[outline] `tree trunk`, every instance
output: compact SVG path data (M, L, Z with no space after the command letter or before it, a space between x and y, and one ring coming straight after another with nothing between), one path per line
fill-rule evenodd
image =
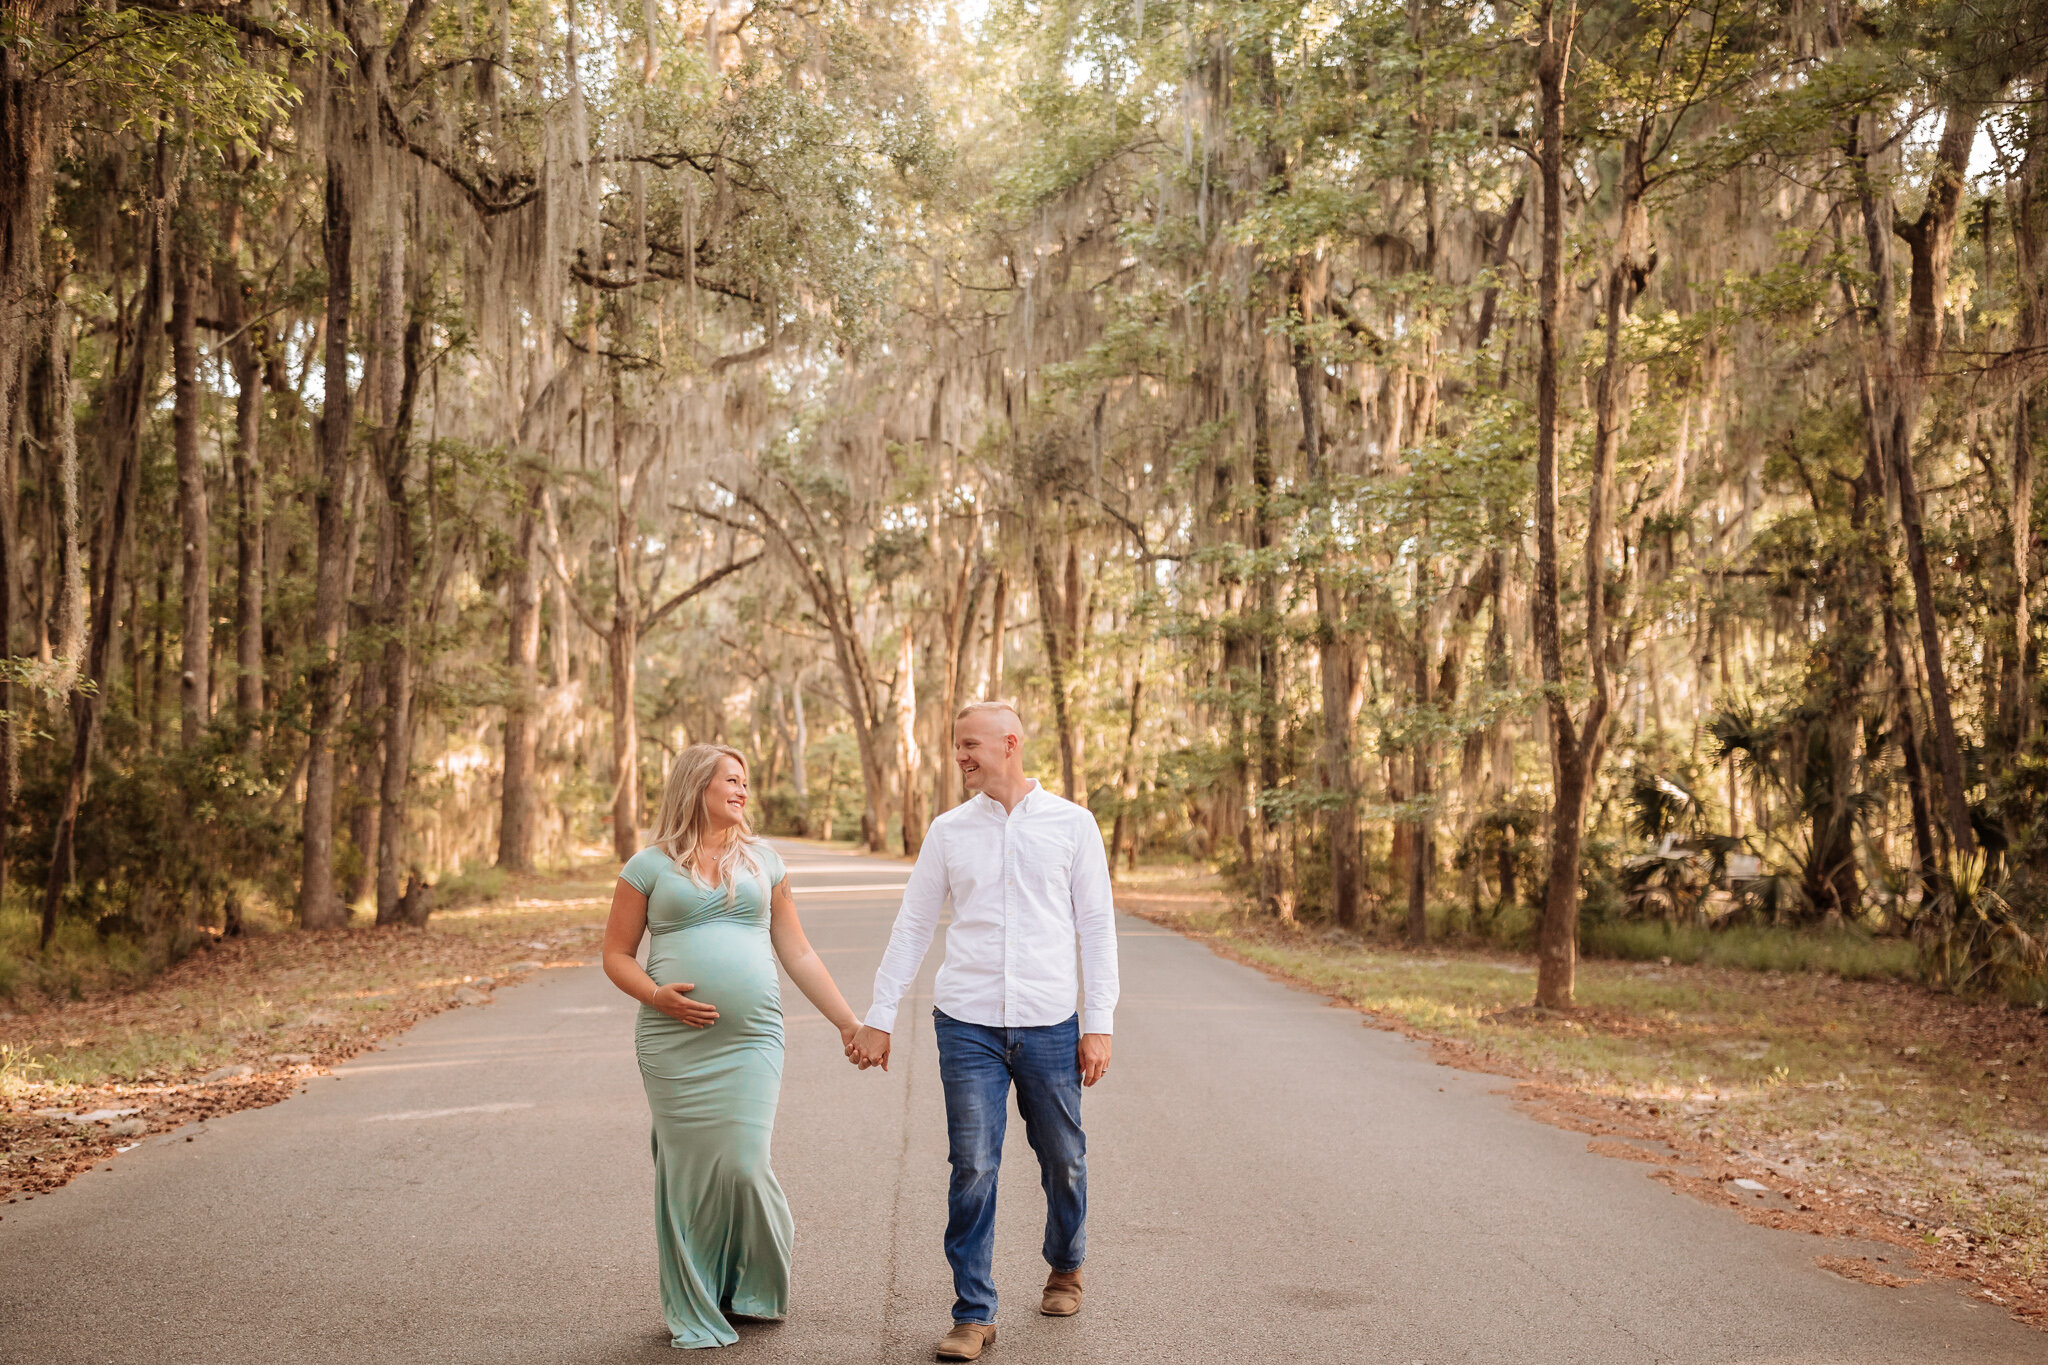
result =
M1961 857L1976 850L1965 791L1959 738L1955 725L1924 536L1924 516L1911 455L1921 408L1941 349L1948 277L1957 218L1981 106L1960 101L1950 106L1937 148L1926 201L1918 220L1893 223L1867 172L1859 184L1874 291L1872 311L1881 345L1881 367L1876 378L1881 417L1880 428L1897 502L1909 573L1913 584L1937 763L1953 846ZM1893 344L1890 327L1891 283L1889 237L1894 232L1909 244L1911 260L1908 317L1904 338Z
M1418 738L1412 746L1412 795L1417 814L1411 825L1406 936L1410 944L1419 947L1428 941L1427 904L1435 858L1433 822L1426 809L1433 795L1434 761L1433 746L1427 738ZM1414 702L1426 725L1433 705L1431 664L1435 653L1426 594L1418 593L1415 649Z
M151 675L148 689L147 724L151 749L161 749L162 742L163 685L167 652L166 622L170 603L168 566L160 545L154 563L154 596L150 612L151 640ZM137 677L140 681L140 658L137 662Z
M1279 854L1278 821L1263 799L1277 792L1280 783L1279 746L1280 649L1276 633L1278 606L1274 571L1265 566L1265 557L1275 541L1272 503L1276 489L1276 473L1272 456L1267 377L1264 359L1255 359L1250 368L1252 415L1251 477L1254 488L1252 546L1260 558L1250 576L1256 677L1255 728L1257 756L1257 785L1249 818L1256 845L1256 868L1259 911L1285 921L1293 920L1293 899L1286 885Z
M1909 455L1896 437L1892 449L1908 568L1914 585L1916 617L1920 634L1935 743L1951 840L1959 856L1968 856L1976 850L1966 796L1959 741L1941 649L1940 629L1934 602L1930 565L1924 543L1922 510Z
M348 830L348 849L355 857L343 882L342 901L352 909L368 900L374 905L380 818L379 785L381 781L386 691L381 651L360 663L354 686L347 690L348 720L340 727L347 744L348 767L345 778L337 777ZM384 567L378 566L371 610L354 604L352 592L343 595L351 601L351 629L360 630L374 625L374 603L382 598ZM388 533L379 535L378 555L384 554ZM380 499L379 517L384 517Z
M136 311L136 332L122 366L105 398L100 419L104 468L109 479L107 512L98 549L98 584L86 654L85 685L73 689L69 703L73 729L70 765L57 813L50 865L41 910L39 945L46 949L54 935L61 896L71 878L78 813L87 787L101 714L123 562L139 476L140 442L149 393L154 387L162 333L161 313L166 253L162 222L165 187L166 137L160 132L156 146L146 280ZM55 335L52 354L55 407L50 417L59 432L73 431L68 328Z
M1906 669L1898 615L1893 605L1893 587L1888 569L1884 575L1882 612L1887 665L1891 678L1892 707L1899 733L1903 769L1906 777L1915 852L1915 873L1923 885L1940 865L1933 830L1931 804L1919 740L1920 730L1912 705L1912 685Z
M1636 240L1644 227L1642 145L1633 138L1625 145L1615 234L1604 297L1604 354L1596 391L1596 419L1583 567L1586 614L1585 642L1591 699L1575 730L1564 696L1556 537L1559 333L1561 329L1562 189L1562 113L1571 34L1560 43L1546 4L1545 39L1538 60L1544 124L1544 198L1538 460L1539 644L1553 725L1552 874L1539 933L1537 1003L1544 1008L1567 1008L1573 999L1580 902L1578 880L1586 805L1600 764L1614 694L1608 666L1613 632L1607 617L1607 560L1611 488L1624 419L1626 377L1620 333L1639 281L1649 268L1635 259Z
M55 553L44 647L39 653L56 664L51 686L68 691L76 681L85 650L89 593L85 573L87 557L82 543L83 483L77 424L73 418L71 366L73 338L67 309L51 312L29 427L49 453L45 474L52 486L42 502L49 511L38 542L49 547L38 560ZM135 335L117 336L112 367L117 373L125 367L128 349L140 339ZM103 450L110 438L103 418L100 440ZM128 328L125 310L117 313L118 327ZM155 614L160 632L162 610Z
M231 276L222 290L228 356L236 382L236 440L233 462L236 514L236 572L237 640L236 706L242 724L248 728L252 746L258 738L255 728L264 706L263 611L263 476L259 453L264 397L264 375L251 323L245 322L241 281Z
M1003 686L1003 661L1008 603L1008 580L1006 571L998 570L995 579L990 610L987 663L981 699L993 701L1001 699Z
M1879 384L1877 364L1889 364L1891 297L1888 236L1866 231L1870 262L1883 268L1872 272L1872 302L1867 312L1859 303L1855 282L1844 271L1838 279L1847 307L1877 339L1878 361L1874 364L1866 344L1859 361L1859 398L1866 425L1866 461L1851 499L1851 525L1873 547L1867 557L1880 606L1890 707L1899 740L1908 793L1914 848L1913 875L1923 889L1940 866L1912 696L1896 607L1896 585L1893 560L1882 537L1870 537L1865 530L1865 507L1872 501L1882 507L1894 485L1895 473L1889 453L1889 406L1897 396ZM1875 219L1877 204L1866 167L1857 181L1867 228ZM1862 134L1860 125L1851 125L1849 144L1852 158ZM1754 804L1759 829L1767 825L1760 792Z
M1132 811L1138 793L1137 766L1137 741L1141 720L1140 704L1143 692L1142 657L1134 667L1129 700L1129 712L1119 786L1120 803L1114 821L1109 850L1109 865L1113 879L1116 873L1119 855L1123 856L1129 869L1134 871L1136 864L1137 824Z
M349 763L346 781L342 783L353 863L341 898L350 908L375 899L381 776L387 691L381 649L372 654L367 649L357 669L355 685L347 691L348 718L341 728L346 743ZM391 543L390 509L381 495L376 499L373 578L367 602L359 601L354 589L362 554L363 529L369 522L369 493L381 456L375 452L380 435L373 432L371 457L350 469L351 490L342 593L347 630L376 630L389 584ZM375 397L373 386L367 382L357 392ZM376 410L366 407L365 419Z
M1529 195L1527 182L1511 205L1488 251L1487 266L1496 273L1501 272L1506 265ZM1499 290L1499 283L1490 283L1483 295L1475 327L1472 349L1475 355L1483 354L1495 323Z
M44 330L37 314L56 297L42 277L41 228L51 199L52 145L49 136L52 106L64 84L36 70L51 49L50 21L60 8L53 0L17 0L8 6L9 33L0 46L0 433L11 438L26 428L25 409L29 399L25 358L32 338Z
M1853 744L1856 716L1838 706L1815 718L1806 726L1805 757L1806 773L1799 786L1808 817L1809 855L1803 869L1802 890L1809 906L1818 915L1838 920L1853 917L1860 904L1860 888L1855 869L1855 818L1850 791L1855 775ZM1851 678L1850 696L1861 693L1861 678Z
M804 752L808 736L802 701L802 681L800 675L787 691L778 680L771 688L770 710L776 739L789 756L791 787L795 798L796 832L799 837L809 837L811 833L808 769Z
M1068 682L1069 664L1061 622L1066 610L1039 538L1034 534L1031 552L1032 566L1038 594L1041 634L1047 658L1048 678L1061 763L1062 794L1070 801L1078 800L1076 758L1069 715Z
M894 713L897 767L900 775L901 816L901 843L905 856L915 857L922 842L924 831L923 795L919 772L921 757L915 734L917 708L914 669L914 649L910 623L906 620L899 631L897 675L894 691Z
M531 483L514 531L514 566L511 574L507 664L511 682L506 711L500 826L497 866L508 871L530 871L534 867L537 801L534 789L537 756L541 562L537 542L545 484L538 476Z
M2034 480L2027 386L2023 381L2014 414L2014 460L2011 526L2011 552L2014 578L2014 593L2012 615L2013 649L2012 674L2007 728L2013 754L2023 752L2032 726L2032 669L2029 662L2033 652L2029 594L2030 582Z
M861 820L861 842L869 852L879 854L887 853L887 806L890 794L887 764L880 751L880 737L872 726L856 730L856 742L862 771L863 801Z
M843 599L836 598L815 572L811 578L814 600L830 628L846 707L852 720L861 771L863 802L861 822L861 840L870 853L886 853L886 810L890 796L889 770L883 747L883 721L877 701L879 692L862 641L855 631Z
M1405 897L1410 872L1411 852L1411 825L1405 821L1394 821L1391 826L1386 900L1390 905L1397 896ZM1389 755L1384 759L1386 804L1392 806L1402 805L1409 798L1403 783L1403 765L1396 756Z
M871 852L885 852L886 808L890 793L884 735L888 722L874 670L856 621L847 591L822 558L780 518L772 514L763 499L751 490L739 489L737 498L754 514L764 534L780 548L800 576L801 582L829 635L860 759L863 788L862 839ZM814 530L818 523L798 492L785 482L780 484L783 493L794 503L799 519Z
M1349 930L1357 926L1363 869L1363 853L1358 812L1358 784L1351 732L1363 696L1362 675L1354 646L1341 635L1341 619L1336 601L1340 591L1318 574L1318 646L1324 783L1334 802L1327 815L1331 882L1331 912L1338 926Z
M637 649L639 637L638 588L630 558L634 537L632 499L626 491L622 381L615 367L611 377L611 419L613 514L613 616L607 638L612 718L612 757L616 786L611 804L615 858L624 863L639 851L637 695Z
M1579 860L1587 784L1578 735L1564 698L1558 529L1559 356L1562 324L1561 280L1563 247L1562 194L1564 88L1574 25L1560 34L1553 0L1543 0L1537 19L1540 39L1537 61L1540 131L1538 166L1542 207L1538 319L1536 516L1537 581L1531 610L1552 733L1553 800L1550 835L1550 873L1539 931L1537 1005L1552 1008L1568 1007L1574 991ZM1589 598L1599 597L1598 579L1588 585ZM1596 640L1588 639L1589 652L1598 648Z
M385 697L382 771L380 775L377 862L377 924L417 923L425 919L426 898L408 892L408 799L411 771L413 674L412 643L415 560L409 482L412 416L417 392L423 340L423 321L416 311L405 320L401 343L400 391L389 424L379 441L389 537L387 595L380 608L385 634L383 661Z
M1069 537L1065 564L1065 589L1061 599L1061 617L1065 648L1065 664L1069 687L1067 714L1071 734L1066 747L1072 751L1077 795L1069 799L1086 801L1085 756L1086 734L1082 724L1082 708L1074 702L1071 691L1073 684L1086 679L1082 669L1082 652L1087 638L1090 592L1083 576L1078 538Z
M404 922L402 904L408 866L408 812L406 802L410 775L413 681L406 626L394 623L382 653L385 690L382 727L381 769L378 775L378 809L376 847L377 924L383 925Z
M9 879L13 809L20 785L19 742L12 677L16 665L15 634L20 549L18 453L24 444L27 403L15 400L13 386L26 389L26 347L10 357L0 345L0 363L20 372L0 374L0 437L6 444L0 451L0 905L5 903Z
M1357 927L1362 853L1357 804L1357 779L1352 750L1352 728L1362 697L1362 680L1355 649L1346 631L1342 593L1329 574L1318 568L1313 581L1317 619L1318 671L1321 697L1320 730L1324 787L1333 800L1326 817L1331 879L1331 914L1341 929ZM1296 388L1303 422L1307 483L1319 490L1325 478L1318 372L1304 342L1296 342L1294 361ZM1304 326L1310 317L1306 296L1296 289Z
M174 233L171 335L174 388L173 429L181 551L181 663L179 683L180 739L187 748L199 743L208 723L212 629L209 507L199 447L200 397L196 332L196 300L201 264L186 240L189 228Z
M942 687L938 741L940 752L934 756L934 816L957 805L962 797L958 767L950 761L951 725L959 708L971 665L970 653L977 621L981 592L990 568L978 555L964 553L949 613L941 624L946 653L941 679Z
M548 596L552 603L552 616L547 635L550 687L566 687L579 677L578 659L582 656L572 653L571 636L577 624L570 598L570 589L566 583L556 582L551 585Z
M638 786L636 691L637 687L637 629L631 604L622 604L615 609L610 631L606 635L608 665L611 676L610 699L612 718L612 765L616 783L611 812L615 857L624 862L638 852L637 790Z
M1220 673L1227 692L1227 750L1230 762L1230 781L1225 789L1217 793L1217 833L1236 841L1241 872L1248 877L1256 876L1257 854L1251 810L1255 801L1254 768L1246 736L1243 680L1250 669L1248 634L1241 625L1231 621L1223 630Z
M2015 354L2037 354L2048 338L2048 244L2042 240L2048 225L2048 195L2042 194L2044 175L2048 175L2048 140L2037 122L2018 175L2009 183L2007 192L2017 275L2018 318L2013 347ZM2033 724L2035 676L2039 659L2032 633L2030 594L2033 538L2032 521L2034 478L2031 425L2032 376L2023 374L2018 380L2014 418L2014 555L2016 582L2014 610L2015 680L2010 730L2015 754L2023 752Z
M299 917L308 929L345 925L349 913L336 894L334 878L335 759L334 740L341 703L342 658L340 652L344 614L347 476L353 429L352 397L348 384L352 286L352 204L342 156L331 152L327 158L322 250L328 275L325 328L323 411L320 419L318 476L314 495L316 568L311 639L315 656L308 675L309 714Z
M810 791L807 760L808 728L803 693L803 682L801 674L792 688L790 697L793 722L793 733L790 744L792 767L792 785L801 805L807 809Z

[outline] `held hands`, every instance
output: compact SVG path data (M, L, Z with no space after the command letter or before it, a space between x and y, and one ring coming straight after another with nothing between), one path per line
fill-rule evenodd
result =
M886 1072L888 1068L891 1038L889 1033L861 1024L850 1035L842 1028L842 1035L846 1041L846 1054L851 1062L863 1070L878 1066Z
M840 1029L844 1051L850 1062L863 1070L878 1066L887 1071L892 1035L865 1025L854 1028L843 1024ZM1093 1086L1105 1075L1109 1067L1112 1049L1112 1036L1108 1034L1087 1034L1082 1037L1077 1050L1077 1058L1084 1086Z
M660 986L648 1002L652 1007L690 1027L700 1029L706 1028L717 1020L718 1012L715 1006L687 998L687 993L694 990L694 983L672 983Z
M860 1027L857 1022L850 1018L837 1026L841 1038L843 1051L848 1060L860 1069L867 1069L867 1064L857 1051L856 1040Z
M1109 1067L1112 1048L1112 1035L1103 1033L1090 1033L1082 1036L1076 1052L1084 1086L1092 1086L1105 1075Z

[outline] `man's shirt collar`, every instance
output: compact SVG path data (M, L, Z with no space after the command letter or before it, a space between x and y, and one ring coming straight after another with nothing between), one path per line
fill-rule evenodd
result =
M1027 786L1024 794L1013 809L1006 811L1000 802L985 792L977 793L976 799L984 803L987 811L1001 818L1006 818L1031 808L1042 795L1044 789L1037 779L1027 779Z

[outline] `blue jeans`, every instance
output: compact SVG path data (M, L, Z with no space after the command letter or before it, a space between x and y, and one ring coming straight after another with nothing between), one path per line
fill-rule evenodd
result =
M965 1023L933 1010L947 1112L951 1177L944 1248L955 1280L955 1322L993 1323L998 1300L991 1273L998 1174L1006 1126L1008 1091L1013 1080L1030 1145L1038 1157L1048 1208L1042 1255L1056 1272L1080 1268L1085 1252L1086 1176L1085 1139L1080 1120L1081 1080L1077 1053L1079 1033L1078 1015L1054 1026L1002 1028Z

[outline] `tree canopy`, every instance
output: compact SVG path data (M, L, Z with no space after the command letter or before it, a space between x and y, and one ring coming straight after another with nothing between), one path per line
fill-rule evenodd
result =
M1682 0L1269 3L730 4L728 0L326 0L326 4L13 0L0 31L0 656L0 875L43 942L93 926L175 945L262 909L307 925L419 923L447 874L634 851L669 753L701 739L744 748L768 828L915 851L931 816L960 800L948 724L967 699L1017 698L1046 784L1097 812L1118 863L1171 855L1229 869L1256 913L1361 932L1489 935L1538 949L1538 1003L1568 1005L1582 926L1627 917L1855 924L1917 939L1936 985L2039 991L2048 958L2048 746L2041 724L2033 423L2048 355L2048 18L2036 4Z

